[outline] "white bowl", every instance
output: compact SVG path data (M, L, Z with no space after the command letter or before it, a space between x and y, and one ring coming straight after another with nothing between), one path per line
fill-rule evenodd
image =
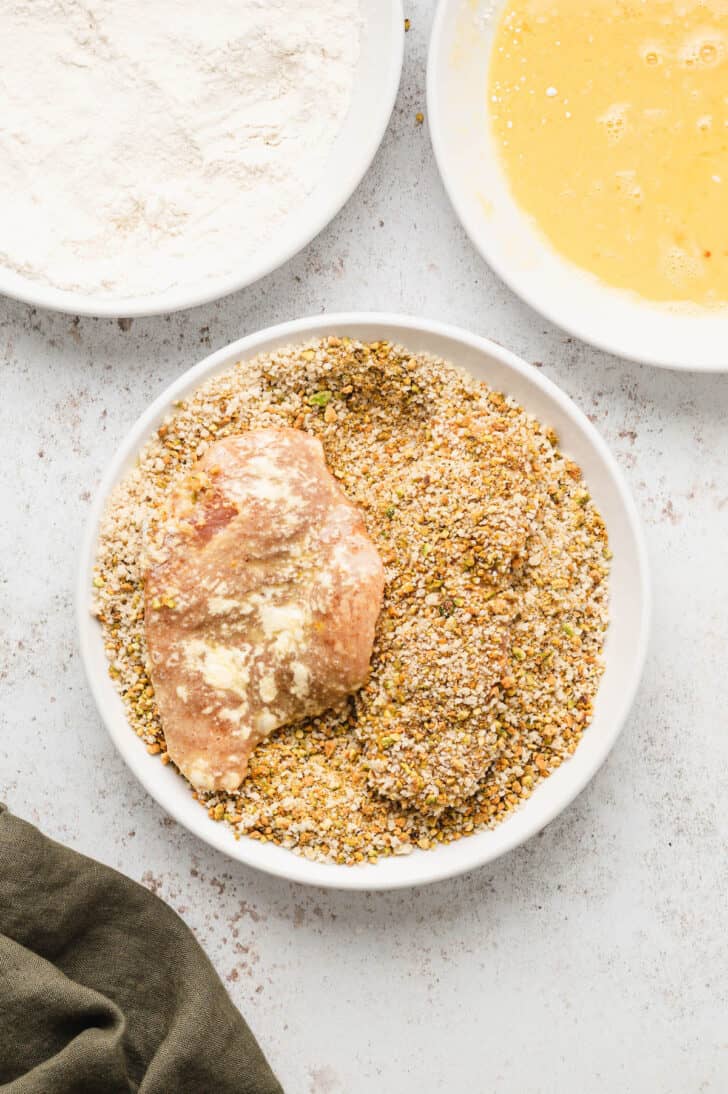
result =
M670 368L712 371L728 370L728 307L714 312L703 309L652 304L634 294L611 288L556 254L529 216L523 213L512 197L491 132L487 108L487 72L494 28L506 0L440 0L433 25L428 64L428 117L432 141L443 182L457 214L475 247L510 288L543 315L582 340L623 357Z
M286 262L310 242L336 215L351 196L369 168L387 129L400 83L404 46L404 19L401 0L363 0L361 6L364 22L358 66L354 80L352 100L344 125L336 140L327 166L318 185L278 228L273 238L248 260L243 260L237 273L220 278L206 278L202 269L199 285L168 290L157 295L112 299L61 290L27 278L0 266L0 293L40 307L68 313L104 317L133 317L161 314L197 306L230 294L258 280Z
M81 555L77 599L81 654L98 708L121 755L151 795L174 818L213 847L242 862L293 881L339 889L387 889L422 884L468 871L492 860L527 840L563 810L592 778L616 740L635 695L646 651L650 600L647 559L636 510L612 455L588 419L555 385L517 357L489 341L443 324L384 314L351 314L298 320L257 333L216 352L177 379L136 422L110 464L91 511ZM482 831L450 845L354 867L313 863L280 847L243 838L237 842L229 828L213 821L192 797L187 783L173 770L152 757L128 725L123 705L110 679L100 624L90 613L92 573L100 520L110 491L133 464L140 448L161 423L176 400L184 399L206 379L243 359L290 344L334 334L365 340L389 340L448 359L519 400L527 410L558 431L564 451L582 467L590 491L606 523L614 556L611 575L610 622L605 651L606 668L596 701L594 719L573 757L540 785L519 810L493 830Z

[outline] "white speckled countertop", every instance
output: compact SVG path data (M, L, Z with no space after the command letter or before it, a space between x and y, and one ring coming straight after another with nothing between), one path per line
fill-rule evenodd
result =
M5 456L0 492L0 798L47 833L126 872L165 898L189 922L263 1046L289 1094L455 1094L688 1094L728 1090L728 899L728 571L728 378L671 374L620 362L574 342L519 303L485 267L461 231L442 191L425 127L414 121L424 104L425 56L434 0L410 0L404 81L390 130L370 175L337 221L299 257L252 289L190 313L126 323L72 319L0 299L0 428ZM656 610L651 652L638 700L620 741L598 777L564 815L524 848L473 875L412 893L349 895L299 889L229 862L169 821L127 772L100 723L85 682L77 650L72 598L78 545L92 492L116 444L152 397L210 350L271 323L324 310L379 310L412 312L467 326L510 347L553 378L587 411L619 457L644 519L654 572Z

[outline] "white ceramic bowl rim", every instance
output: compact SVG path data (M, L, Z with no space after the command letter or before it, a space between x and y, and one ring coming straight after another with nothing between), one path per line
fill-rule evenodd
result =
M615 742L633 702L643 668L648 639L650 604L647 555L637 511L608 447L588 419L559 388L531 366L493 342L442 323L389 314L351 313L319 316L288 322L253 334L215 352L175 380L138 419L115 454L99 488L90 513L83 542L77 588L77 612L82 659L95 701L112 739L128 766L155 800L180 823L216 849L239 861L292 881L329 888L366 890L402 888L437 881L471 870L497 858L537 833L568 805L593 777ZM109 679L100 626L90 613L91 581L100 519L110 491L128 469L142 445L168 413L172 404L197 388L209 376L266 350L335 333L364 339L387 338L426 351L424 343L448 340L460 347L461 353L488 358L494 370L508 373L519 386L532 389L573 427L603 470L617 502L624 533L631 543L637 611L629 658L620 678L619 696L608 725L597 738L586 735L575 756L540 787L513 816L492 830L486 830L430 852L416 851L406 857L382 859L378 864L349 867L312 862L285 849L244 838L236 841L227 826L211 821L178 775L147 754L145 747L128 726L121 702ZM543 787L560 779L558 793L552 792L550 801L539 797Z
M400 84L404 52L404 18L401 0L365 0L369 29L362 44L368 58L376 58L382 67L365 80L362 68L366 60L363 52L348 117L334 146L330 163L335 164L335 170L327 168L323 179L255 258L235 274L206 279L199 285L171 289L157 295L137 296L113 300L60 289L26 278L0 266L0 293L37 307L75 315L113 318L158 315L196 307L224 297L256 282L288 261L316 237L343 208L365 176L381 144L388 126ZM337 146L348 138L354 106L359 107L367 128L359 127L345 155L337 155ZM368 95L371 80L376 80L376 94Z
M728 372L728 308L714 311L661 306L603 284L557 254L512 197L490 133L487 118L484 53L499 10L507 0L439 0L431 34L427 73L428 124L436 160L449 201L474 246L502 281L534 310L574 336L606 352L638 362L672 369L700 372ZM468 36L466 53L460 48L453 64L453 41L463 13L484 18L482 34L479 28ZM470 93L475 74L468 66L477 68L483 82Z

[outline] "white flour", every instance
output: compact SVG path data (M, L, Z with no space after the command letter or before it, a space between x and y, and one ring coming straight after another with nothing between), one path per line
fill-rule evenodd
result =
M0 0L0 263L41 282L114 299L158 292L233 273L245 265L319 181L350 104L361 30L358 0Z

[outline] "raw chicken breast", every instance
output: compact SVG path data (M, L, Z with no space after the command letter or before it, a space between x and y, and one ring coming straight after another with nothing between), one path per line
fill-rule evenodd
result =
M145 558L145 628L155 694L171 758L197 789L234 791L243 781L251 752L262 739L281 726L325 711L366 682L384 586L383 566L357 509L350 503L327 468L321 442L296 429L259 429L215 442L171 496L168 507L147 539Z

